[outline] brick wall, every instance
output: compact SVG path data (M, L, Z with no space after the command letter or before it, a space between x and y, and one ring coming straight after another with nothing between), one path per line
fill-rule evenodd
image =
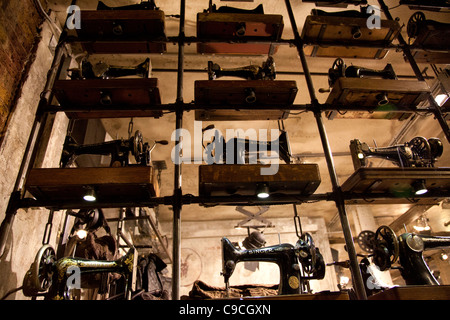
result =
M0 3L0 147L2 143L9 115L14 106L17 93L21 86L28 63L32 58L35 45L38 39L40 26L42 22L42 18L36 8L34 0L2 0Z

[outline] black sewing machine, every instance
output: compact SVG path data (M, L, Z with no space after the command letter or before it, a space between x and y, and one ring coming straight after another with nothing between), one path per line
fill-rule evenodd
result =
M240 250L233 246L229 239L222 237L222 255L223 267L222 272L227 290L229 290L229 280L235 269L237 263L244 261L253 261L272 262L278 264L280 271L280 281L278 291L278 295L297 294L301 294L301 282L314 279L319 280L324 278L325 274L325 264L319 249L314 246L314 242L310 234L306 233L297 241L295 246L288 244L281 244L267 247L245 250Z
M130 5L117 7L112 7L108 6L101 1L98 2L97 10L159 10L159 9L156 5L154 0L150 0L148 1L141 1L141 3L137 4Z
M427 236L413 233L405 233L397 237L393 230L387 226L381 226L376 233L376 239L374 251L374 263L383 271L388 270L399 259L401 274L407 285L440 285L431 272L423 257L423 252L427 250L446 248L450 247L450 237Z
M362 67L358 66L347 66L342 58L337 58L334 62L328 73L329 86L332 88L338 79L342 77L353 78L372 78L393 79L397 79L396 75L391 64L387 64L383 70L375 70ZM326 92L330 90L322 90L321 88L320 92Z
M361 167L367 167L368 163L367 158L373 157L387 160L401 167L433 167L438 158L443 154L443 145L441 140L437 138L432 138L428 139L418 136L403 144L386 147L377 147L373 148L369 147L367 143L362 143L357 139L350 141L350 150L355 170L359 169Z
M410 40L415 39L413 45L421 46L427 49L445 50L450 48L450 43L449 39L450 33L450 24L428 19L426 19L425 14L419 11L414 13L410 18L407 25L407 33Z
M263 63L261 67L254 65L246 66L238 68L234 68L224 69L217 64L210 61L208 63L208 80L214 80L226 76L238 77L247 80L275 80L276 76L275 65L273 57L269 56L267 60Z
M24 278L23 285L23 292L25 296L33 297L44 294L46 299L54 300L70 300L70 288L68 286L69 279L72 275L74 268L78 270L80 276L95 273L117 273L126 276L126 287L125 292L131 292L132 280L136 257L134 249L130 249L127 254L120 259L115 261L104 261L67 257L57 260L55 250L49 245L45 245L39 250L33 263Z
M87 145L80 145L75 142L72 137L67 136L64 146L61 159L61 167L66 167L72 163L76 158L78 156L83 154L100 155L111 155L111 160L110 167L129 166L129 154L131 153L135 158L137 165L146 166L151 165L151 152L153 151L157 144L167 145L169 141L156 141L151 148L149 143L143 143L143 137L140 131L136 131L134 136L127 140L117 140L95 144Z
M218 134L217 130L212 141L206 145L205 150L209 159L214 158L214 163L218 163L222 160L228 164L245 164L253 160L252 155L257 156L257 152L263 152L277 151L280 158L287 164L291 164L291 152L289 140L287 132L283 130L277 140L265 142L239 138L231 138L228 142L224 143L224 137ZM227 154L232 150L233 152L233 159L229 159L228 160ZM211 125L209 129L214 128ZM230 160L234 162L229 163Z
M113 66L103 62L99 62L94 65L87 61L83 61L81 69L69 69L69 77L73 80L96 79L112 79L127 76L136 76L144 78L149 78L151 65L150 58L147 58L145 61L135 67Z

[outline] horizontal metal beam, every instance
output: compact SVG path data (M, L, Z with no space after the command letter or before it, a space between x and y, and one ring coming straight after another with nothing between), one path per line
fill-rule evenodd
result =
M433 109L429 107L417 109L409 109L406 107L398 107L397 109L389 110L383 110L375 109L375 107L355 106L350 106L331 104L318 104L316 107L311 104L274 105L263 105L243 104L238 106L234 105L200 105L193 103L175 103L141 106L127 106L127 111L167 111L174 112L181 107L184 111L203 110L235 110L237 107L240 110L275 110L298 111L307 111L314 112L314 108L318 108L322 111L365 111L374 113L379 112L402 113L432 113ZM93 111L97 112L102 111L123 111L123 107L119 106L109 106L99 105L95 107L84 107L80 105L72 106L66 106L51 105L42 107L42 112L54 113L61 112L86 112Z
M300 204L309 202L326 201L335 201L335 194L332 192L308 195L289 195L279 194L271 195L269 199L262 200L254 196L243 196L239 195L221 196L204 196L182 195L182 205L189 205L196 204L209 207L212 206L225 206L248 205L248 206ZM69 202L69 201L60 202L54 201L40 201L30 198L26 198L18 201L17 207L22 209L29 208L36 208L41 207L56 210L64 210L76 208L79 209L96 207L107 208L138 207L153 207L161 205L172 206L176 200L174 196L168 196L166 197L158 197L141 200L131 200L127 201L123 200L112 199L103 202L89 203L82 200ZM345 201L354 200L364 200L369 201L373 200L376 205L376 200L395 199L390 193L378 193L374 194L368 193L360 193L342 192L342 196ZM435 199L448 197L448 193L430 192L423 195L417 196L413 199L408 198L412 203L420 199Z

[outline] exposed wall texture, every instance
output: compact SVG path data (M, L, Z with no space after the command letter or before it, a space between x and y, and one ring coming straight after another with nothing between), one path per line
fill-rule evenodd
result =
M33 0L23 0L19 1L7 0L2 0L0 6L0 147L4 139L5 129L10 114L15 104L16 98L26 75L26 70L33 59L35 48L39 40L39 29L42 23L42 18L37 9Z

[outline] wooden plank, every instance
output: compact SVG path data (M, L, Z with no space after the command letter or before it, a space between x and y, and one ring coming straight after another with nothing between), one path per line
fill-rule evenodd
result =
M381 29L369 29L367 26L367 19L363 18L336 17L334 16L313 16L311 15L306 18L302 33L302 37L306 45L304 54L315 57L334 57L372 59L383 59L390 50L379 48L364 47L360 45L368 45L384 47L391 44L398 35L401 29L397 21L381 20ZM356 27L362 35L358 38L354 39L353 34Z
M400 286L391 288L382 292L376 294L369 297L369 300L450 300L450 285L440 285L432 286L424 285L422 286Z
M370 111L375 113L367 115L367 112L343 112L338 114L334 111L328 111L325 115L329 118L337 117L340 118L358 118L360 117L377 119L399 119L403 120L409 117L405 114L396 112L390 112L390 110L404 109L405 110L414 110L418 104L426 99L430 93L430 89L425 82L409 80L376 79L360 78L340 78L335 84L325 103L337 106L343 106L349 111L353 106L357 110L361 107L368 107L373 109ZM386 94L390 103L379 107L380 94Z
M133 79L113 79L61 80L56 81L53 90L54 94L63 109L68 108L67 114L69 118L99 118L122 117L158 117L162 116L162 110L149 110L149 106L161 105L161 99L158 84L158 79L154 78L148 79ZM85 112L71 112L69 108L78 108L81 106L90 109ZM110 98L110 104L102 103L102 98L106 93ZM113 111L119 108L123 109L120 111ZM101 106L101 111L95 110ZM128 106L132 110L126 110ZM110 112L107 107L111 107Z
M381 28L368 29L367 24L367 19L363 18L324 16L315 16L311 15L306 18L302 33L302 38L306 44L321 44L340 43L344 46L353 46L357 47L360 44L387 45L391 43L398 35L400 31L400 26L397 21L381 20ZM353 39L353 31L355 27L359 28L361 35L358 39Z
M125 54L152 53L165 53L167 49L166 43L156 43L151 41L165 40L165 16L163 11L155 10L127 10L95 11L83 10L81 13L81 29L76 30L77 37L82 46L83 50L91 53L104 54L120 53Z
M96 192L98 201L104 201L122 199L132 200L147 199L156 196L158 188L154 189L157 184L152 167L140 166L125 167L113 168L109 167L103 168L61 168L39 169L32 169L26 182L25 190L32 194L38 201L56 201L60 202L69 201L80 201L85 193L88 186L93 186Z
M265 39L278 40L280 39L284 28L283 15L257 14L228 13L197 13L197 35L199 38L214 39L232 39L237 37L236 32L238 24L245 23L245 33L240 38L256 37Z
M235 194L242 195L255 195L256 187L259 183L264 183L268 185L271 192L275 193L299 195L309 195L315 192L321 181L318 165L314 164L288 165L284 164L280 164L277 173L272 175L261 175L261 169L270 167L267 165L239 164L227 165L208 165L199 167L199 191L201 196L223 196Z
M105 10L97 11L81 10L81 22L82 28L77 30L77 34L80 40L87 41L125 40L129 41L133 40L148 41L150 40L165 39L165 15L163 11L157 10Z
M343 291L344 292L320 292L313 294L308 294L286 295L269 296L249 297L243 297L239 299L241 300L295 300L310 301L314 300L323 301L338 300L336 301L346 300L350 300L348 293Z
M425 180L426 185L429 192L437 192L450 194L450 169L446 168L359 168L341 186L343 192L359 193L364 194L372 193L373 194L386 194L394 197L388 203L411 203L410 199L414 198L413 189L411 185L417 180ZM434 204L440 199L437 197L435 198L424 198L420 200L420 204ZM349 203L354 203L354 201L349 201ZM376 199L374 202L379 203Z
M206 39L229 40L233 42L246 40L248 41L260 39L276 41L280 39L284 28L283 15L253 14L217 13L198 13L197 18L197 37L201 39ZM276 52L279 47L271 44L237 43L210 42L208 43L197 43L197 52L207 54L248 54L252 55L267 54L272 54ZM243 24L245 24L245 31L243 35L239 36L235 33Z
M254 121L279 120L283 120L288 118L290 111L288 110L263 110L258 110L196 110L195 115L195 120L198 121Z
M235 106L250 105L245 100L248 95L248 90L251 89L255 92L256 100L252 105L252 109L262 108L265 106L280 106L280 108L291 105L294 101L298 91L298 89L295 81L271 80L201 80L195 82L195 100L196 104L200 105L217 107L222 106Z

